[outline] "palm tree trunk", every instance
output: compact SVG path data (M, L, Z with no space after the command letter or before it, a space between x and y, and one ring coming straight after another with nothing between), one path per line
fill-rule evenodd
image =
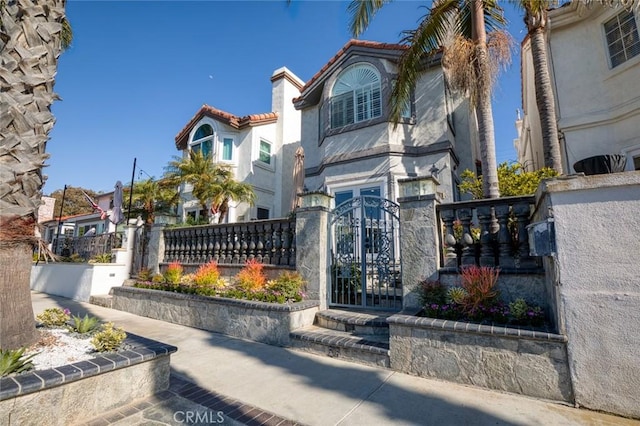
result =
M495 144L494 127L491 102L491 90L489 61L484 20L484 10L482 0L474 0L473 11L473 34L475 45L475 63L478 88L475 108L478 124L479 140L481 155L483 192L484 198L496 198L500 197L497 173L497 163L495 153Z
M30 294L30 281L32 244L35 240L35 227L38 207L41 202L41 190L43 183L42 168L46 159L45 146L54 121L50 108L55 96L53 89L58 57L62 49L60 39L64 17L64 0L18 0L9 2L0 1L0 68L3 72L0 82L0 103L3 107L0 116L0 178L0 262L2 266L0 274L0 348L11 349L28 345L35 339L36 333Z
M536 100L538 110L541 124L541 128L545 166L551 168L562 175L563 171L558 134L555 103L548 66L544 34L544 27L538 27L529 32L533 62Z

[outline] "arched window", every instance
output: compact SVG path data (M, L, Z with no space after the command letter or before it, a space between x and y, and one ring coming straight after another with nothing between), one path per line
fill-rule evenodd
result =
M376 69L368 65L360 64L350 67L341 73L331 91L331 128L335 128L375 118L381 116L381 90L380 77Z
M204 156L212 156L213 136L213 130L212 126L208 124L204 124L197 129L193 137L192 141L190 145L193 152L199 152L201 151Z

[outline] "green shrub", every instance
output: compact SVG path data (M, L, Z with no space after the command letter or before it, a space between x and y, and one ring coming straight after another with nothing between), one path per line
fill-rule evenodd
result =
M111 321L102 327L102 330L96 333L91 340L91 343L97 352L103 352L116 351L120 346L127 336L123 329L115 326Z
M70 312L68 309L52 308L47 308L40 314L36 316L36 320L43 324L44 326L49 327L60 327L65 325L70 318Z
M151 280L152 276L151 271L147 268L143 268L138 272L137 277L137 278L143 281L147 281Z
M268 282L267 287L268 292L272 294L278 298L279 296L283 296L285 300L293 300L298 301L302 299L302 292L306 285L306 283L300 274L296 272L287 271L283 271L276 280L272 280Z
M164 274L164 278L167 283L174 284L179 284L183 273L183 268L179 262L171 262L168 266Z
M163 283L165 282L165 278L163 274L157 273L158 274L154 274L151 280L154 283Z
M72 323L69 329L74 332L81 334L85 334L90 333L99 327L100 323L98 318L87 314L82 318L78 316L72 316Z
M460 287L451 287L447 292L447 303L454 304L460 304L460 305L464 304L465 300L468 296L468 292L464 288Z
M105 254L101 254L93 256L89 261L89 263L111 263L112 257L111 253L103 253Z
M0 378L14 373L19 373L30 370L34 367L32 360L38 353L35 353L27 356L23 355L27 348L22 348L14 350L4 350L0 349Z
M447 291L445 286L438 280L425 279L419 283L417 288L420 300L421 306L433 304L444 304L446 299Z

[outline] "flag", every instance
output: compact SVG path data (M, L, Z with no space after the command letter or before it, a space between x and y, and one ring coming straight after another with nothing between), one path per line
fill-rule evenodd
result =
M106 219L107 215L107 213L99 206L94 201L94 200L83 191L81 189L81 191L85 197L92 207L94 211L100 212L100 216L101 220L102 220Z

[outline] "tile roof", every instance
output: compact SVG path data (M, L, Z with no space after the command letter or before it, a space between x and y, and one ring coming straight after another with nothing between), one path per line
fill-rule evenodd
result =
M188 136L189 133L199 120L206 116L212 118L237 129L240 129L245 127L272 123L278 120L278 114L274 112L247 115L242 117L237 116L211 106L204 104L180 132L176 135L175 139L176 147L180 150L186 147Z
M303 93L315 82L352 47L361 47L385 50L404 50L407 48L405 45L370 41L363 40L351 39L302 87L301 92ZM295 102L301 100L302 96L292 100Z

